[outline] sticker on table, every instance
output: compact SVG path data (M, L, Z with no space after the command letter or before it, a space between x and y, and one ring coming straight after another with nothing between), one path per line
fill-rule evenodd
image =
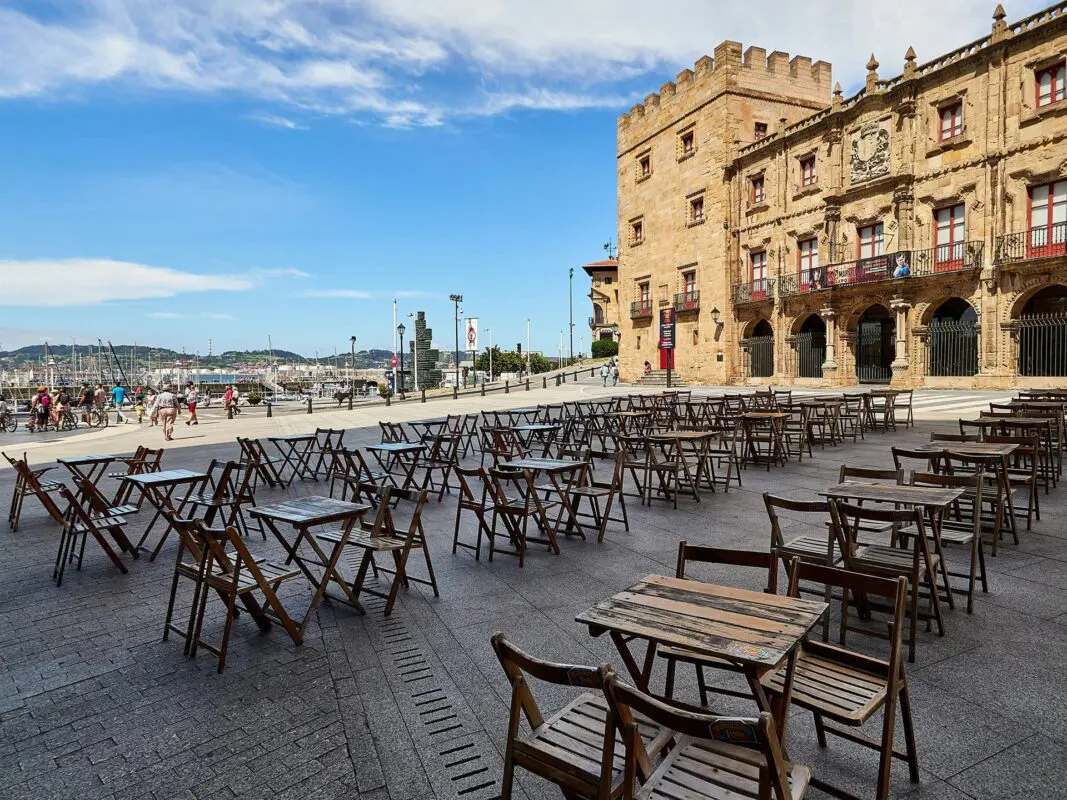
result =
M734 643L728 650L728 654L741 658L753 660L764 660L770 657L769 652L764 648L749 644L739 643Z

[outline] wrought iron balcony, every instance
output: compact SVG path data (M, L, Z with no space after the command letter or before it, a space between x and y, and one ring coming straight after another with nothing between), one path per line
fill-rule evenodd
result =
M676 312L686 312L699 310L700 305L699 290L695 290L675 294L674 299L674 307Z
M637 301L631 303L630 310L630 319L643 319L653 317L651 301Z
M1067 222L1059 222L1051 225L1032 228L1026 231L1010 233L997 237L994 252L994 264L1014 263L1063 255L1067 254Z
M734 286L733 291L734 305L740 305L773 300L774 279L765 278L748 281Z
M911 276L918 277L978 268L982 267L985 244L981 241L971 241L938 246L927 250L912 251Z
M594 328L595 326L595 321L593 317L589 317L588 320L588 324L590 328Z

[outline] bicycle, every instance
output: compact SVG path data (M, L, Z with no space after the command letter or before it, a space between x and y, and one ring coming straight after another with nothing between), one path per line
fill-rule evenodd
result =
M0 414L0 431L6 431L13 434L17 429L18 423L13 414L6 412Z
M71 409L67 409L60 413L60 416L57 429L65 431L74 430L79 427L79 421Z
M106 409L97 407L93 409L89 416L89 427L104 428L108 426L109 422L109 418Z

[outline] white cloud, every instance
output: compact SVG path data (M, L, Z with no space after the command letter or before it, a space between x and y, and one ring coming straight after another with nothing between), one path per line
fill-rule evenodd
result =
M174 312L152 312L147 316L157 319L182 319L186 318L186 315Z
M169 268L101 258L72 259L0 260L0 306L43 307L96 305L115 301L167 298L183 294L213 292L240 292L252 289L269 279L284 277L308 277L308 273L289 268L251 270L243 274L201 274ZM42 291L39 275L55 276L55 280L49 281L47 290ZM157 312L149 315L159 318L182 318L167 312Z
M353 299L370 299L374 297L373 293L361 290L341 289L325 289L321 290L308 290L299 293L299 296L307 298L314 298Z
M766 0L757 6L725 0L675 0L668 13L650 13L646 0L402 0L180 0L83 0L79 3L18 5L21 10L0 8L0 97L67 96L101 84L131 85L156 91L235 94L273 105L258 121L290 129L300 126L285 109L372 119L396 127L440 124L451 115L488 115L516 109L559 110L612 106L621 110L727 38L832 62L845 89L859 87L870 51L879 56L884 77L900 72L906 47L913 44L922 62L988 33L992 6L968 0L897 0L892 3L856 3L845 0ZM1045 6L1048 0L1015 0L1006 3L1011 20ZM37 17L30 9L50 9Z

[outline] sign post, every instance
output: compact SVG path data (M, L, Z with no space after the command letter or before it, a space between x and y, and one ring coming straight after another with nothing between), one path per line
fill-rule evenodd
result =
M661 350L666 350L667 388L671 388L673 360L673 351L675 347L675 310L671 308L660 309L660 321L659 346Z
M471 373L476 379L476 373L475 364L477 353L479 349L479 318L467 318L465 322L467 349L472 364ZM466 380L464 380L464 385L466 384Z
M397 390L397 376L396 371L398 363L396 354L393 354L391 358L392 376L391 385L392 383L392 393L395 394Z

